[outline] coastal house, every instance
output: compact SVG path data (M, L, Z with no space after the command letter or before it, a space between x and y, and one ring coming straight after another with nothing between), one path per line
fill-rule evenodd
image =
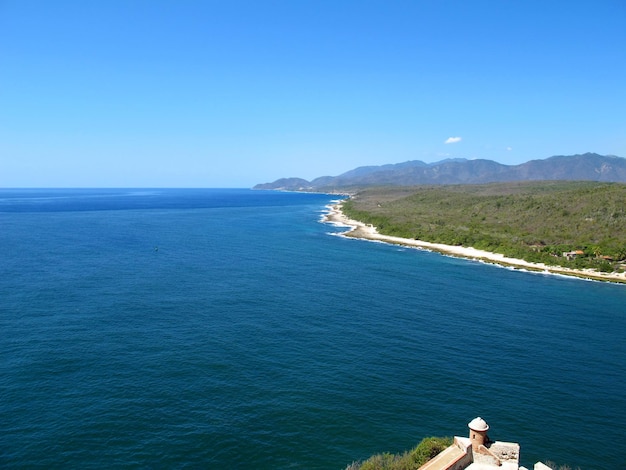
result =
M575 251L563 252L563 258L564 256L567 260L571 260L579 256L584 255L584 251L580 250L573 250Z
M423 465L419 470L493 470L497 469L506 470L529 470L519 465L520 446L518 443L499 441L492 441L488 436L489 425L482 418L477 417L468 424L469 430L469 437L463 437L455 436L453 444ZM537 461L532 470L552 470L547 465Z

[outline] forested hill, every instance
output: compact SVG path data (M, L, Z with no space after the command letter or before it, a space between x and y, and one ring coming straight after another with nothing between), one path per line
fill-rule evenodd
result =
M479 184L497 182L555 180L580 181L626 182L626 159L621 157L591 153L569 156L555 156L541 160L533 160L517 165L505 165L489 160L448 159L435 163L425 163L417 160L396 164L360 167L337 176L324 176L310 181L300 178L283 178L271 183L258 184L253 189L266 189L312 191L329 191L350 188L361 188L375 186L404 186L438 184Z
M381 234L417 239L430 242L472 247L528 261L577 268L592 268L602 271L624 270L626 260L626 183L553 182L533 182L495 183L484 185L441 185L410 187L366 188L344 203L343 210L348 217L374 225Z

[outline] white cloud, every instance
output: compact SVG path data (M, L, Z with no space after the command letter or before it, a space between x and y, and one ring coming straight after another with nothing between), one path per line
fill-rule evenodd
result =
M449 137L445 142L445 144L449 144L456 143L462 140L462 138L460 137Z
M509 146L505 149L508 151L511 151L512 149L513 148Z

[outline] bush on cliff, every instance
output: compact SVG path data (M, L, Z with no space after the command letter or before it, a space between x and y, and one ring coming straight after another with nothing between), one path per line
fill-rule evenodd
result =
M345 470L416 470L453 443L453 439L449 437L427 437L422 440L414 449L400 454L383 453L375 455L362 462L355 462L348 466Z

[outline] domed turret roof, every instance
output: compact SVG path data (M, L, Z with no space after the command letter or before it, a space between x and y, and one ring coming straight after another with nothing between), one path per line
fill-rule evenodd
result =
M478 417L476 417L468 424L469 428L475 431L487 431L489 428L488 424L482 418Z

